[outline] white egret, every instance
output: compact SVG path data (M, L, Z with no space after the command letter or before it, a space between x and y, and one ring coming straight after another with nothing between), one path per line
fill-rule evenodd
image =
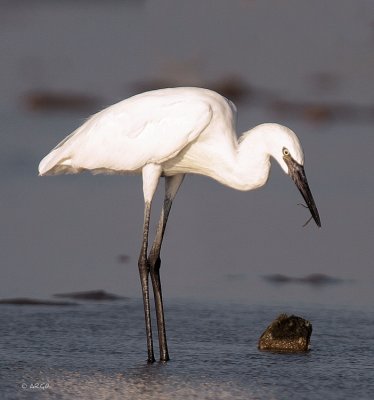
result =
M320 226L320 218L304 172L304 154L300 143L294 132L283 126L272 123L262 124L244 133L238 140L235 129L236 109L232 102L213 91L200 88L169 88L142 93L117 103L94 115L60 143L39 163L39 175L51 175L89 171L94 173L123 174L129 172L142 174L145 206L142 244L138 264L144 304L147 340L148 362L154 361L148 279L150 275L153 288L159 339L160 360L165 361L169 359L167 345L159 270L161 265L160 252L166 225L173 201L186 173L202 174L212 178L223 184L238 190L251 190L263 186L268 179L271 157L277 160L284 172L291 177L299 189L317 225ZM153 244L148 254L148 241L151 204L160 177L165 177L165 195L161 215Z

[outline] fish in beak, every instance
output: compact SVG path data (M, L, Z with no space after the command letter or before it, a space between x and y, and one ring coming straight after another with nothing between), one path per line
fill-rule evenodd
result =
M305 174L304 167L297 162L288 154L283 157L288 167L288 173L296 185L303 197L311 214L311 215L318 227L321 227L321 224L319 214L316 205L309 187L307 179Z

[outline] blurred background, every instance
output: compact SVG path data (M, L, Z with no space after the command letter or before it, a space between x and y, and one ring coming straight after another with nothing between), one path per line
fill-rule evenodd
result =
M1 0L0 29L0 122L1 126L0 169L1 194L0 199L0 297L48 297L55 293L97 289L140 298L137 258L140 247L143 215L142 184L139 176L122 177L81 175L39 178L37 170L39 161L61 140L93 113L111 104L145 90L176 86L199 86L213 89L233 100L238 108L238 131L242 132L261 122L276 122L290 126L301 139L306 155L306 173L321 216L322 230L313 223L301 227L309 217L308 211L298 205L302 200L296 188L275 163L267 186L255 192L236 192L204 177L188 176L179 192L171 213L162 255L162 273L164 295L167 305L175 298L269 304L302 303L372 306L374 298L373 246L374 216L373 206L374 38L374 2L367 0L304 1L248 0L174 1L170 0L44 1ZM155 227L163 195L160 188L154 207Z

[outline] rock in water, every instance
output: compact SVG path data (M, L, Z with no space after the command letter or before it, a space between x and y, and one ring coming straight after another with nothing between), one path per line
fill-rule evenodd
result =
M271 350L287 352L307 351L309 347L309 344L312 331L312 324L308 321L300 317L293 315L289 316L286 314L282 314L269 325L259 339L258 348L261 350Z

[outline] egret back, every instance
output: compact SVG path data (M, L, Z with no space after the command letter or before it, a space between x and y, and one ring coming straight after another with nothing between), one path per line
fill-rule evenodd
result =
M144 93L118 103L94 115L53 149L41 162L39 168L40 175L51 175L63 173L76 173L86 169L95 172L114 173L137 172L145 165L149 163L156 163L160 164L175 156L186 146L193 141L205 130L212 120L213 114L209 101L193 88L167 89Z

